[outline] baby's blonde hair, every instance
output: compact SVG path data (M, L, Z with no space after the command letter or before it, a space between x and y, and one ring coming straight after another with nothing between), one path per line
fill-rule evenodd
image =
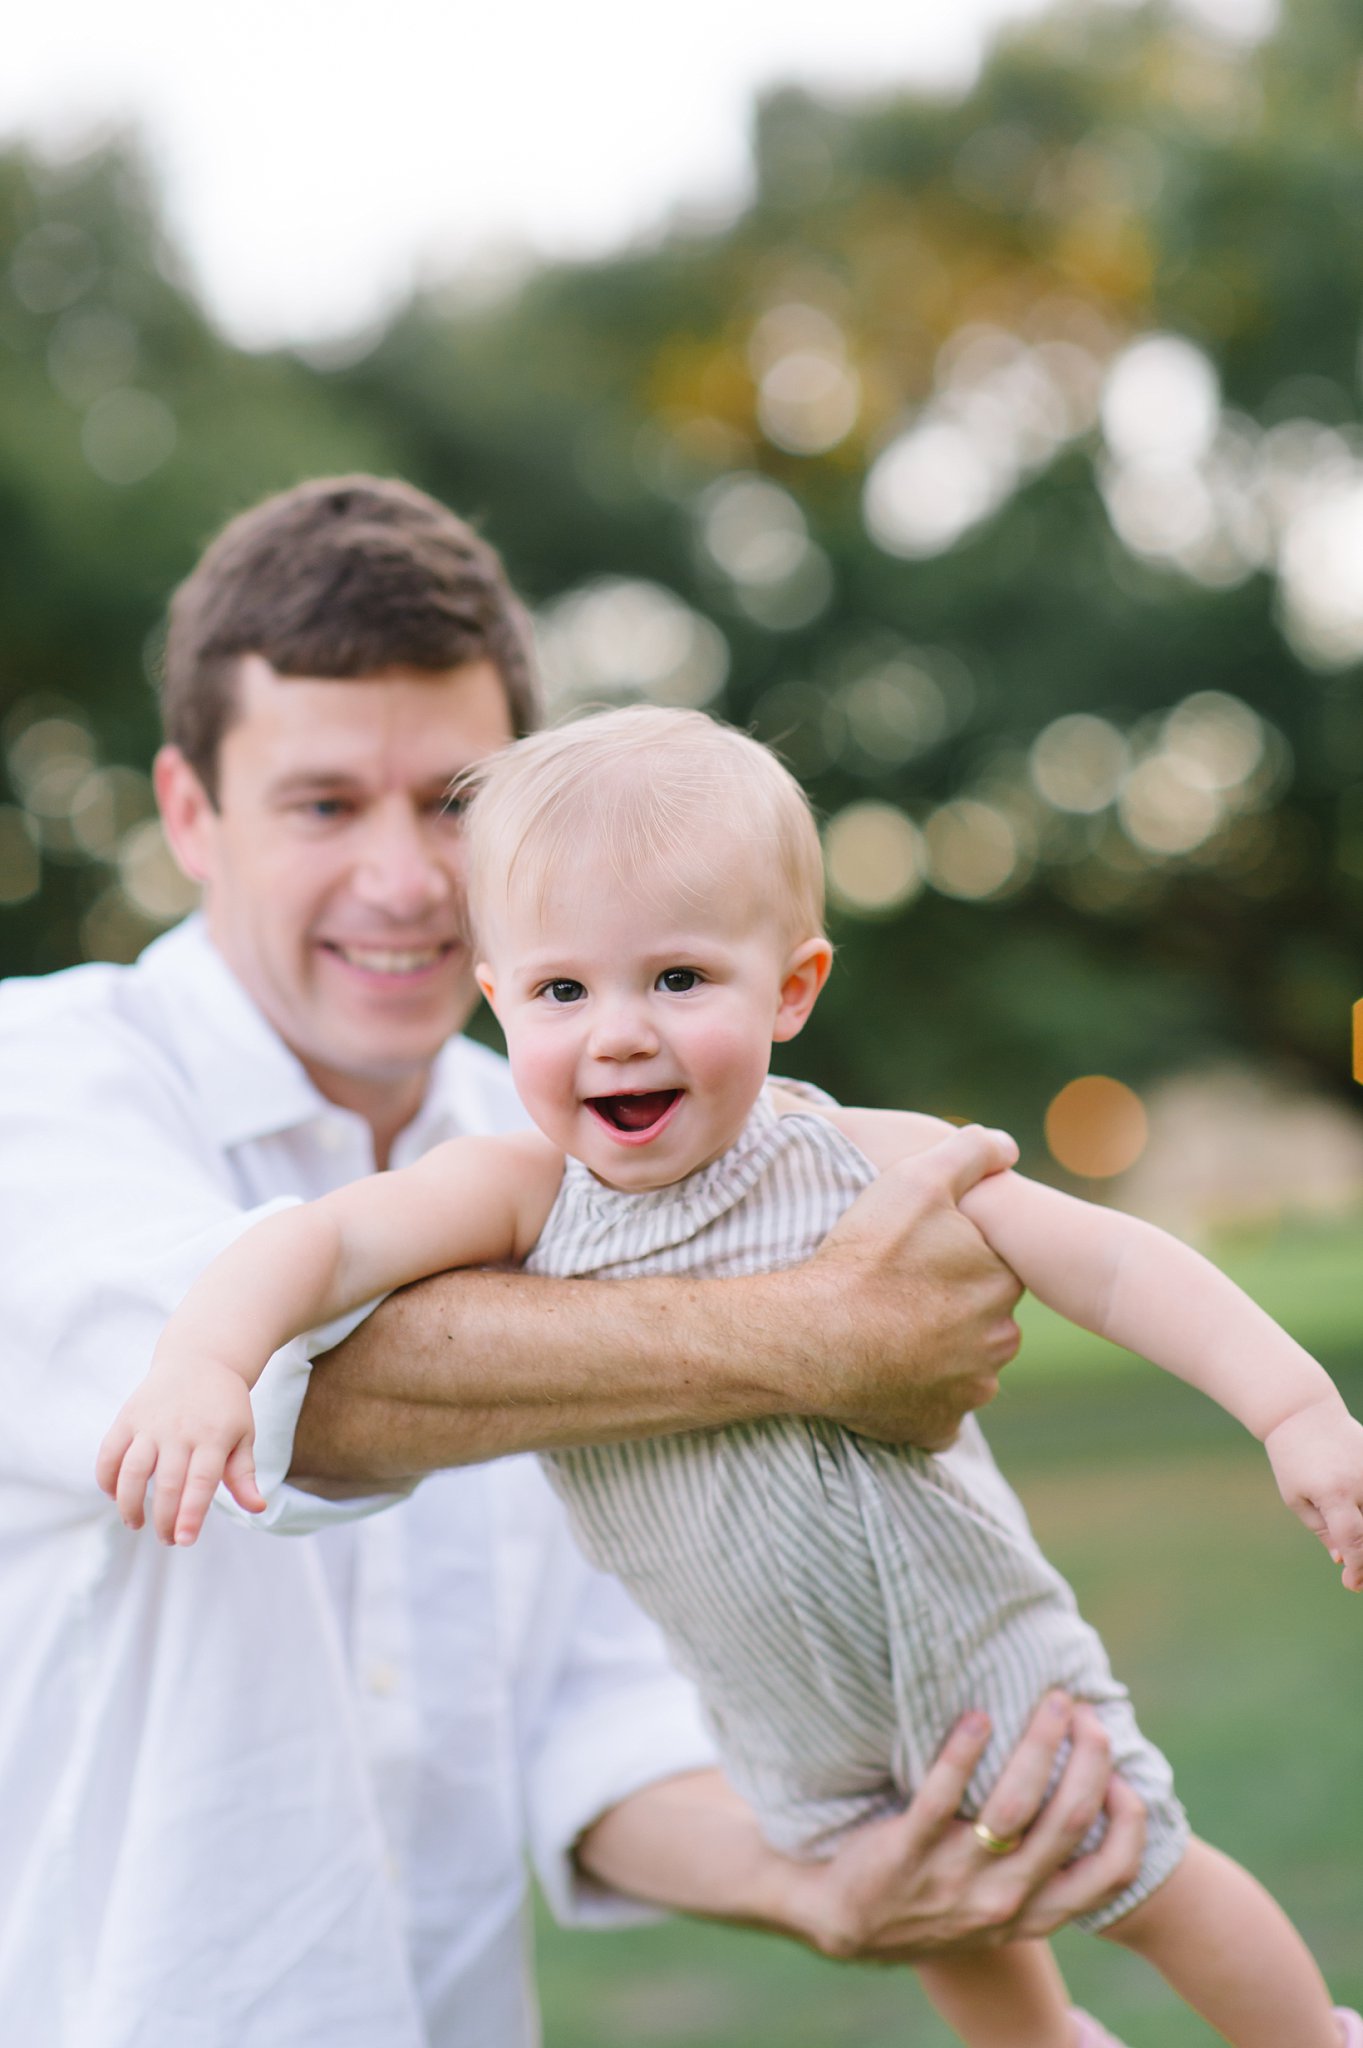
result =
M553 880L586 846L604 858L611 873L631 888L661 878L701 905L718 893L746 887L791 945L823 934L824 882L818 831L806 797L795 779L765 746L697 711L635 706L596 713L522 739L459 778L453 793L466 799L469 915L475 932L485 932L497 909L525 891L542 906Z

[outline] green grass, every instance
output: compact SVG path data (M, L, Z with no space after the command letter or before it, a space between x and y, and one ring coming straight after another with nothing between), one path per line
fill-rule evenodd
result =
M991 1441L1026 1499L1043 1547L1068 1574L1133 1693L1146 1731L1169 1752L1196 1829L1253 1868L1295 1916L1341 2002L1363 2004L1363 1600L1344 1595L1324 1554L1281 1508L1258 1448L1201 1396L1028 1307L1025 1347L990 1418ZM951 2040L922 2000L911 1972L832 1965L769 1937L678 1922L619 1934L576 1934L541 1924L539 1962L549 2048L942 2048ZM1222 1247L1222 1264L1329 1362L1363 1412L1363 1225ZM1056 1944L1073 1991L1134 2048L1203 2048L1214 2037L1174 2002L1154 1973L1104 1943L1067 1934Z

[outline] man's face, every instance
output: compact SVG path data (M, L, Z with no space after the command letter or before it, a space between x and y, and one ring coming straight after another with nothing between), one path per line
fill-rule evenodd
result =
M221 741L217 808L176 749L158 758L157 781L169 834L183 865L203 883L208 928L229 966L326 1095L366 1114L396 1091L416 1106L431 1061L445 1039L467 1019L475 995L462 927L462 858L459 820L443 803L454 774L505 746L513 737L504 687L492 663L477 661L437 675L399 668L365 681L280 678L261 657L241 661L237 717Z

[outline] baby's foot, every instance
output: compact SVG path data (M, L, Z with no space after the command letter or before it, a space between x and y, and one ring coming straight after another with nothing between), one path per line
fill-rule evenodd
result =
M1072 2009L1071 2016L1075 2024L1075 2039L1074 2048L1124 2048L1122 2044L1093 2018L1077 2009ZM1353 2042L1346 2040L1343 2048L1353 2048ZM1363 2048L1361 2041L1358 2048Z
M1363 2048L1363 2017L1351 2009L1336 2008L1334 2013L1339 2027L1341 2048Z

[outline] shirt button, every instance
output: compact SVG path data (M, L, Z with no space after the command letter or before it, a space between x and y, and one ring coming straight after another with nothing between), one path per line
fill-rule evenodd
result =
M369 1666L366 1673L365 1683L370 1693L382 1697L390 1696L397 1690L398 1674L393 1664L376 1662Z
M318 1141L325 1150L334 1153L338 1152L344 1148L348 1140L347 1128L337 1120L328 1120L320 1124L317 1133Z

